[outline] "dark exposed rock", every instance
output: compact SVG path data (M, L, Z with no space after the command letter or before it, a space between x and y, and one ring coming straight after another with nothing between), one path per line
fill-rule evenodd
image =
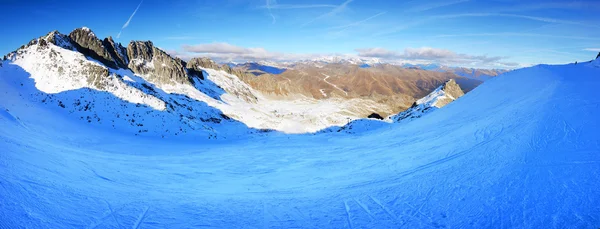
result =
M127 49L127 54L130 61L134 59L144 60L151 61L153 57L153 53L154 49L153 43L150 41L131 41L128 46Z
M192 58L187 64L187 68L193 70L200 70L200 68L206 68L218 70L222 70L230 74L235 75L241 78L248 77L252 77L251 74L243 70L244 69L232 68L227 64L221 65L219 65L215 62L209 58L203 57L198 57L196 58Z
M102 43L112 58L116 63L119 68L124 68L125 70L128 66L129 60L127 54L127 49L124 47L119 43L115 43L113 39L109 35L109 37L104 39Z
M68 35L76 49L86 56L90 57L100 62L108 67L113 68L118 68L118 67L115 61L104 46L101 40L97 38L95 34L88 28L77 28Z
M204 74L202 71L203 70L198 70L194 68L190 68L186 69L188 70L188 75L189 73L190 77L195 77L201 80L203 80L205 79Z
M384 118L380 115L376 113L373 113L369 115L368 118L375 119L383 120Z
M187 68L192 69L196 69L197 71L200 67L201 68L220 69L219 65L212 60L208 58L202 57L196 57L198 58L193 58L189 61L187 63Z
M599 52L596 58L596 59L600 58L600 52Z
M200 78L200 79L204 79L204 76L202 72L201 68L204 68L219 69L219 67L215 62L208 58L201 58L197 57L199 58L193 58L189 61L186 64L186 68L187 67L191 75L193 75Z
M162 50L155 47L151 41L131 41L127 48L127 53L129 60L128 66L134 73L147 75L151 81L163 84L169 84L174 82L181 83L193 83L192 79L188 76L185 66L185 62L178 58L174 58Z
M43 47L46 47L47 45L47 44L46 40L42 39L39 40L39 45Z

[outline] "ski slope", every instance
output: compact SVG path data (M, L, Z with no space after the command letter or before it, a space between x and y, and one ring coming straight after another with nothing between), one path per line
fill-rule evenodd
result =
M542 65L511 72L490 80L456 101L421 118L398 124L388 124L353 135L334 133L310 135L287 135L280 133L252 135L234 140L207 140L183 137L166 139L115 132L76 121L55 111L18 98L19 90L10 88L0 91L0 228L55 228L460 228L596 228L600 226L600 104L597 99L597 90L600 86L600 68L593 64L553 66Z

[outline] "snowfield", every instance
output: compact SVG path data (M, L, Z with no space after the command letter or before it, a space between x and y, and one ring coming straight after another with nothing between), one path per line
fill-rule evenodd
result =
M354 134L327 133L298 135L288 135L277 132L247 135L234 139L209 140L188 135L176 138L163 138L154 135L138 136L82 122L60 112L59 108L50 108L21 95L23 87L5 72L0 75L0 228L343 228L599 228L600 221L600 104L596 98L600 82L600 68L592 64L556 66L541 65L514 71L490 80L454 102L423 117L404 123L381 123L378 128Z

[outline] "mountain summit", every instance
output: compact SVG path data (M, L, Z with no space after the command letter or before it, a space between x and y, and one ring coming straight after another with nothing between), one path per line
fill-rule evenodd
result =
M470 85L479 85L480 81L466 78L450 73L405 68L382 63L368 68L345 62L325 63L318 67L311 64L299 64L273 74L256 75L248 69L218 64L207 58L193 58L186 62L156 47L152 41L130 41L126 48L109 37L101 39L89 28L84 27L73 30L68 36L55 31L34 40L6 56L14 71L29 74L35 81L35 88L53 98L69 90L92 89L84 93L106 92L116 98L133 104L112 104L116 106L129 107L133 105L150 107L151 111L131 109L118 110L105 106L82 108L82 101L69 97L60 100L46 99L66 108L71 115L81 110L86 113L75 117L91 122L124 122L132 123L127 129L139 134L165 132L178 135L191 130L203 129L212 136L226 123L239 122L253 129L269 129L292 133L314 132L332 126L341 126L352 120L363 118L375 113L387 116L405 110L412 103L450 79ZM127 116L140 113L141 118L133 119ZM115 128L123 128L123 125L111 125ZM89 101L102 101L95 98Z
M599 59L587 64L540 65L508 72L484 83L465 94L456 75L382 64L367 68L345 64L329 64L321 67L299 66L279 74L241 75L239 69L220 67L208 59L182 60L172 57L149 41L134 41L125 48L111 41L99 42L91 30L81 28L72 37L55 32L34 40L8 55L0 67L0 228L190 228L199 227L230 228L595 228L600 225L598 188L600 184L600 107L596 97L600 82ZM399 115L383 120L385 107L372 98L392 100L403 98L410 108ZM316 131L349 123L354 124L351 131Z

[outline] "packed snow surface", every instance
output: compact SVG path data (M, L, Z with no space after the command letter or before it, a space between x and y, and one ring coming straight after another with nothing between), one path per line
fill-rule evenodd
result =
M562 66L537 66L512 72L490 80L456 101L419 119L404 123L386 125L352 135L335 133L308 135L288 135L277 133L250 136L235 140L206 140L198 138L167 138L132 135L94 127L19 97L20 89L6 86L12 85L4 75L0 79L0 202L0 228L55 228L443 228L596 228L600 226L600 121L600 104L597 99L597 90L600 86L600 68L589 65L566 65Z

